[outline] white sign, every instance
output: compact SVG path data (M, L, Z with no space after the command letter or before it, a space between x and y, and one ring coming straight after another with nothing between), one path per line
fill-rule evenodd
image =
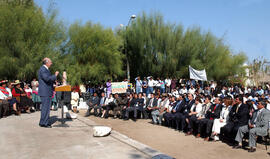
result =
M207 77L205 69L203 70L197 70L193 69L190 65L189 67L190 79L200 80L205 81L207 81Z
M112 82L112 94L119 93L126 93L126 91L128 87L128 83L126 82Z

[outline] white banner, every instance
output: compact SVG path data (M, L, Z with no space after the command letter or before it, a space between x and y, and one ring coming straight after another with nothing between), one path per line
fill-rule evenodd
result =
M203 70L197 70L193 69L190 65L189 67L190 79L200 80L205 81L207 81L207 77L205 69Z

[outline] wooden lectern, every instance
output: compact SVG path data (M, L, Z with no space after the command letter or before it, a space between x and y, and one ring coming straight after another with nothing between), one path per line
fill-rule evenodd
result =
M61 96L60 94L60 98L58 98L58 103L61 104L62 111L61 113L62 117L61 120L61 124L56 126L57 127L67 127L69 126L65 124L64 117L64 102L63 100L65 92L71 92L71 86L69 85L65 85L63 86L59 86L55 87L55 91L58 92L60 92Z
M67 85L63 86L59 86L55 87L55 91L58 92L71 92L71 86L70 85Z

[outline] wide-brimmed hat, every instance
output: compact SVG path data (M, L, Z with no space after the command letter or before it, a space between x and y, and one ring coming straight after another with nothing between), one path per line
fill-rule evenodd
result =
M8 80L4 80L0 81L0 83L1 85L5 83L8 83Z
M15 80L14 83L11 84L16 85L20 84L22 83L18 80Z

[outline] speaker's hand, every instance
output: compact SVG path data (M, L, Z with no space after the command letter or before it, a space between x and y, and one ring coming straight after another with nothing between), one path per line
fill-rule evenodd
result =
M55 74L55 76L58 76L59 72L60 71L56 71Z

